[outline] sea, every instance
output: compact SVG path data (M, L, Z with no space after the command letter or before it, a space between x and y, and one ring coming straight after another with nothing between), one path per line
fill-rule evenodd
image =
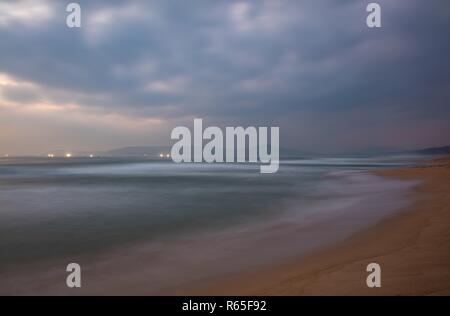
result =
M138 294L177 293L177 289L204 280L217 278L274 264L306 255L312 251L335 244L395 213L400 212L415 200L413 191L419 182L378 176L373 172L380 169L414 166L419 164L423 156L304 157L282 160L276 174L260 174L258 164L236 164L174 163L169 160L144 157L44 158L0 158L0 294L17 294L54 293L65 287L65 263L77 262L86 272L83 282L86 293L121 293L125 291Z

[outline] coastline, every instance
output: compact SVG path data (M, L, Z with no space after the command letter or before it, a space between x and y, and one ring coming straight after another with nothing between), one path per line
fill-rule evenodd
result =
M327 249L318 251L302 258L269 268L234 276L193 290L191 294L198 295L204 294L213 295L450 295L450 180L450 157L435 160L416 167L380 170L375 173L386 177L424 181L413 191L417 199L413 206L408 207L399 214L390 216L374 226L351 237L345 241ZM381 265L381 288L370 289L366 285L366 266L373 261Z
M293 221L289 215L271 223L271 227L252 227L261 234L241 228L227 233L222 232L197 238L190 237L171 245L146 242L92 254L88 253L69 258L65 257L19 267L0 273L3 284L0 292L9 295L28 295L36 293L40 295L260 295L347 295L450 294L450 235L447 231L450 224L448 185L450 174L450 157L416 167L404 167L396 169L381 169L367 173L370 177L360 178L360 173L350 189L353 195L361 195L360 185L364 194L370 193L370 198L339 206L341 212L335 213L334 208L328 213L340 218L340 223L331 217L325 222L333 224L333 229L321 220L315 224L306 216L307 221ZM67 288L62 280L66 279L65 265L73 260L83 265L83 288L75 290ZM366 266L372 262L380 263L382 271L382 289L370 289L366 287ZM381 179L382 194L378 195L377 186L367 189L364 184L371 176ZM230 253L220 258L214 256L218 244L220 251L226 250ZM408 188L398 187L395 182L416 183ZM277 252L262 251L265 263L258 256L264 246ZM405 203L400 200L396 201L399 194L405 194ZM356 221L369 218L367 222L355 226ZM304 240L311 248L302 249L305 245L297 240ZM280 251L291 255L280 257ZM250 233L254 239L245 239ZM251 249L255 249L253 255L249 256ZM388 210L396 205L395 211ZM323 237L323 243L316 244ZM269 239L267 230L271 231Z

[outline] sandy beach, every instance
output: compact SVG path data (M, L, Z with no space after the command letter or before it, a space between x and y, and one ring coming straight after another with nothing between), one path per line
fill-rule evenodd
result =
M418 167L376 171L379 175L403 179L422 180L422 184L418 186L412 194L416 201L413 206L406 209L400 214L393 216L337 245L314 253L306 257L288 262L271 268L235 276L224 281L214 282L209 286L195 290L193 294L226 295L450 295L450 157L435 160ZM381 265L381 288L370 289L366 285L367 265L373 262Z
M449 193L450 157L431 162L407 167L379 167L370 171L339 171L317 181L322 195L317 196L316 203L328 198L328 202L309 209L310 213L291 211L282 216L259 222L259 225L245 226L195 235L186 235L181 238L157 242L145 241L98 250L58 256L16 265L4 266L0 273L1 284L0 294L15 295L249 295L450 295L450 220ZM67 275L65 268L68 262L81 263L83 270L83 286L79 289L68 288L65 282ZM369 263L378 263L381 267L381 288L371 289L366 286L366 268ZM325 183L329 190L341 189L338 195L333 195L323 187ZM98 219L107 220L108 212L100 212ZM47 240L39 250L38 255L49 247ZM91 229L105 234L101 226L95 225ZM306 207L297 200L291 207ZM123 231L123 226L113 226L112 231ZM39 225L35 236L42 236L42 229ZM85 229L90 227L86 222L82 222ZM94 200L88 199L90 209ZM308 188L315 183L305 182ZM143 214L136 214L136 218L141 219ZM62 239L61 245L67 245L66 241ZM240 208L244 200L238 200ZM49 203L42 203L45 209Z

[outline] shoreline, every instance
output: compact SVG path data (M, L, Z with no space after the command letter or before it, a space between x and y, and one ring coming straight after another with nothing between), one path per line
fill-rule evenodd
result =
M332 295L415 294L408 291L420 284L430 284L423 293L450 294L450 233L447 233L445 241L432 240L441 250L441 258L435 258L436 250L432 245L419 250L419 261L409 253L407 259L390 258L405 249L418 249L415 240L422 235L423 227L428 228L428 213L423 216L423 203L433 205L430 209L434 210L442 197L436 197L436 188L448 195L450 172L450 157L430 165L369 171L373 175L385 177L391 185L386 188L384 183L381 196L371 187L371 196L354 204L344 204L343 213L329 212L341 220L339 227L331 231L321 220L314 224L310 221L304 226L290 217L282 219L268 227L253 227L262 234L246 241L245 236L249 234L248 228L234 231L231 238L224 238L224 232L208 236L206 245L201 239L186 238L181 244L177 243L168 248L160 244L138 244L126 249L119 248L94 255L84 255L24 266L3 275L4 288L0 292L10 295L29 295L35 293L42 295L253 295ZM69 259L82 264L84 285L82 289L68 289L63 281L67 275L64 268ZM382 289L370 289L365 286L367 264L373 262L380 263L382 271ZM450 225L450 204L447 197L446 207L448 218L444 221L440 215L437 222L443 224L442 229L431 229L441 238ZM290 255L266 258L268 253L263 251L265 263L257 256L263 246L277 250L276 255L288 250ZM218 244L231 253L220 258L209 255L214 253ZM399 201L398 209L389 209L401 191L407 203ZM363 227L355 229L355 222L375 216L377 221L365 224L360 222ZM416 184L411 188L401 188L395 185L397 179ZM420 269L427 269L429 263L433 267L429 270L436 275L416 279L422 274L428 274ZM295 240L304 240L313 248L302 250L303 244L297 244ZM358 195L360 184L353 186L351 192ZM258 249L249 257L248 249ZM337 223L332 217L328 219L335 227ZM267 229L271 229L271 239L267 235ZM429 250L433 256L423 254ZM241 258L229 257L233 253ZM323 237L323 244L316 243ZM346 231L350 228L356 231Z
M274 266L292 259L308 256L312 252L334 245L337 240L344 240L359 231L363 231L374 224L373 220L386 217L382 213L398 212L400 205L409 204L408 198L398 198L398 194L404 194L410 190L411 185L384 179L380 180L366 172L344 171L346 180L352 182L351 186L345 189L345 194L352 192L351 203L333 203L331 208L318 205L308 210L313 213L322 212L320 217L315 216L315 224L309 216L294 220L297 208L289 214L273 218L268 225L267 220L255 224L235 227L224 230L195 237L193 236L171 243L158 244L146 242L131 244L127 248L122 246L95 253L90 252L74 257L62 257L13 268L8 272L4 271L3 283L7 294L28 295L38 292L42 295L72 295L74 290L65 287L65 270L60 268L73 261L82 263L84 287L76 290L76 295L185 295L191 292L193 284L207 285L213 280L221 280L231 275L238 275ZM366 204L373 204L362 217L356 211L362 207L362 195ZM360 185L370 184L370 190L366 187L360 193L352 191ZM293 248L292 240L306 240L300 247ZM262 253L260 248L264 246L270 250ZM287 204L293 208L299 205L291 202ZM368 190L373 193L368 200ZM378 208L382 208L383 212L376 213ZM222 255L219 259L216 247ZM384 199L389 202L379 202ZM183 275L188 270L189 275ZM339 171L339 178L343 177ZM386 194L387 187L390 192ZM105 273L110 275L106 278Z
M216 280L204 286L191 289L192 295L410 295L450 295L450 164L450 157L445 157L414 167L378 170L375 174L387 177L409 180L423 180L422 184L412 190L416 200L414 204L406 208L399 213L388 217L377 224L333 246L314 252L307 256L268 268L233 276L224 280ZM381 288L367 288L366 283L367 274L366 266L373 261L381 265Z

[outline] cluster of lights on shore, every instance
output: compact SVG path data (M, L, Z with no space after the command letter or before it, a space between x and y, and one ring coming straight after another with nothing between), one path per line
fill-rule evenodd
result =
M66 153L62 156L65 158L71 158L74 156L70 153ZM46 157L50 158L54 158L57 156L54 154L50 153L46 155L48 156ZM87 157L92 158L96 157L92 154L91 154Z
M170 158L170 154L166 153L160 153L159 156L161 158ZM73 156L73 154L71 153L66 153L62 156L65 158L72 158ZM47 154L48 159L49 158L53 158L58 157L55 154L51 153ZM92 154L91 154L87 157L92 158L96 157ZM7 155L4 156L7 157ZM146 154L145 156L147 156Z
M169 153L160 153L159 156L161 158L169 158L171 157ZM61 156L61 157L66 158L70 158L74 157L72 153L66 153ZM47 156L47 158L54 158L58 157L58 156L52 153L48 153ZM87 157L90 158L95 158L95 155L91 154ZM9 157L9 154L4 154L4 157L7 158ZM146 156L148 155L143 155Z

